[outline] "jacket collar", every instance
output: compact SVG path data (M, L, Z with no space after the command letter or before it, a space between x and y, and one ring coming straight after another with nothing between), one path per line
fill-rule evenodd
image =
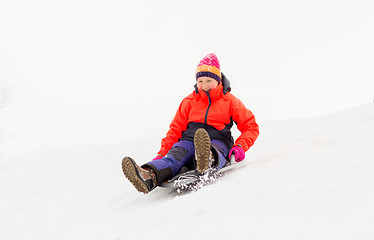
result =
M219 84L216 88L209 91L208 92L200 91L199 92L202 98L204 99L209 97L211 101L214 101L218 99L223 96L223 88L222 84Z

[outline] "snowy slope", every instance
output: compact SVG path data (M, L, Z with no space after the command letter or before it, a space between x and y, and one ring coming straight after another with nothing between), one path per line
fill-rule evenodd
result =
M3 155L0 164L0 239L176 239L303 239L373 239L374 203L374 104L367 104L330 115L312 118L260 123L260 136L254 147L247 152L245 165L228 174L219 181L191 194L179 195L164 189L157 189L147 195L139 194L126 180L121 172L120 161L126 155L139 151L138 156L153 156L153 151L133 142L94 146L74 146L67 148L50 148L25 154ZM149 145L159 145L159 140L152 137ZM136 159L141 163L147 159Z

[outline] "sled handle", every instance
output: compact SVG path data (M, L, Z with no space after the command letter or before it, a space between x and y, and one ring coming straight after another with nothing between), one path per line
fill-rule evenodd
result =
M235 164L236 163L235 158L235 153L232 153L231 157L230 158L230 164Z

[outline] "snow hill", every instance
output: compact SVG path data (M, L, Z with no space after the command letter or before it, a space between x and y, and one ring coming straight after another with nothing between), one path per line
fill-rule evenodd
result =
M374 220L374 104L367 104L325 116L264 123L260 122L260 136L254 147L247 152L246 161L242 167L231 172L219 181L191 194L178 195L165 189L157 189L148 195L139 194L123 176L120 166L121 158L137 151L147 156L153 156L153 151L141 148L137 143L131 142L100 146L74 146L67 148L50 148L25 154L2 155L0 163L0 239L88 239L92 240L111 239L249 239L254 240L299 239L353 239L368 240L374 238L373 224ZM149 143L159 146L159 139ZM141 163L147 159L136 159Z

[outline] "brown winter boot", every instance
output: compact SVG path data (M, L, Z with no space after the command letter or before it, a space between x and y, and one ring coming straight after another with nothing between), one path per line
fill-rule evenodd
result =
M122 161L122 168L123 172L126 177L134 186L138 191L146 194L147 193L154 189L157 185L157 180L154 171L151 169L144 169L138 166L133 159L129 157L125 157Z
M210 166L214 163L214 159L213 154L211 150L211 140L206 130L202 128L199 128L195 133L194 138L195 154L197 169L200 173L203 173L207 171Z

